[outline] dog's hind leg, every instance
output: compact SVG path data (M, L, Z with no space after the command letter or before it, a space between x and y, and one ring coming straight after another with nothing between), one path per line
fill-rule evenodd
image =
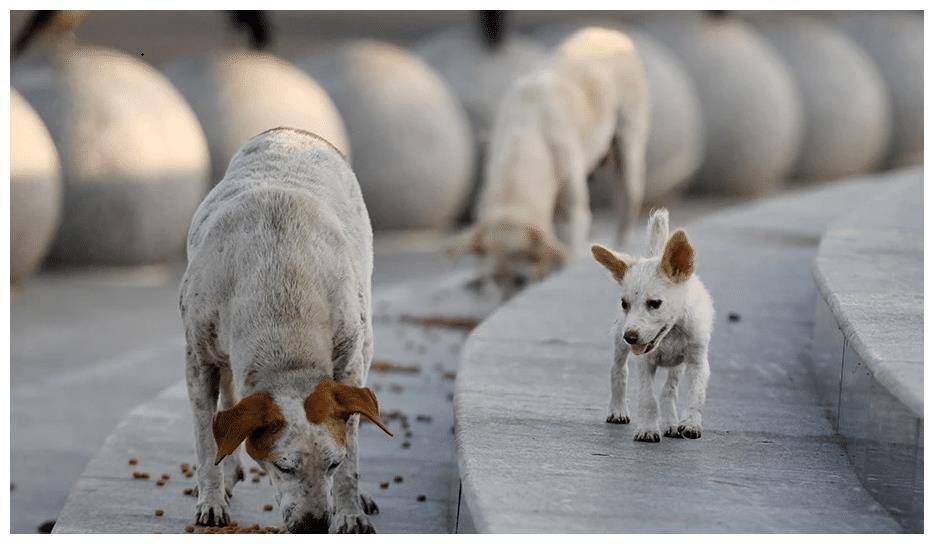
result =
M214 464L217 451L212 425L217 407L220 383L219 368L210 359L206 335L198 335L190 331L186 336L187 343L186 356L186 383L194 421L197 468L198 501L196 506L195 521L198 525L225 526L229 523L229 510L222 468Z
M616 244L621 247L625 242L625 236L637 223L643 204L646 187L645 168L649 123L647 108L637 108L633 111L621 113L619 126L614 142L618 147L620 160L619 185L614 193L617 221Z
M626 395L627 390L628 372L628 363L629 349L621 344L618 338L615 344L615 348L614 359L610 374L611 388L611 397L608 415L605 422L620 424L628 424L630 420Z
M225 486L225 490L228 497L232 496L233 489L237 482L244 480L244 472L240 453L241 447L239 447L229 455L223 459L222 464ZM220 386L219 389L220 405L221 409L226 410L231 408L237 403L238 399L233 380L233 376L229 366L222 366L219 371Z
M579 259L584 257L588 254L592 220L590 208L589 192L586 178L581 171L570 179L564 182L557 196L557 201L555 209L555 222L557 236L566 246L572 258Z
M686 367L685 374L688 384L686 414L684 419L680 422L678 429L685 438L695 439L701 437L702 431L702 414L706 399L706 391L710 373L706 345L702 350L687 358L685 363Z
M638 417L634 440L648 442L660 442L660 433L658 421L658 404L654 390L654 379L657 366L646 360L641 360L635 365L639 390L638 409Z
M661 422L664 436L672 438L682 438L681 434L678 430L679 421L677 414L678 390L679 382L684 370L684 365L680 364L669 368L668 367L666 380L660 396L660 402Z

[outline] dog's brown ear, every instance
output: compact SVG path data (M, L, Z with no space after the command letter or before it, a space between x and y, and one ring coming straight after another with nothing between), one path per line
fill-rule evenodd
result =
M357 413L368 419L390 436L394 435L380 417L378 402L374 392L368 388L352 386L338 383L332 380L323 380L305 400L305 406L306 416L311 423L328 425L329 420L345 423L350 416Z
M249 396L241 400L230 409L218 412L213 419L212 428L217 447L215 462L216 465L225 457L230 454L245 440L257 431L266 428L272 430L285 423L281 412L269 393L261 392Z
M668 278L677 283L682 282L690 278L694 271L694 250L689 241L684 230L679 229L673 233L667 242L659 264L659 270Z
M450 258L455 259L467 254L472 254L481 255L485 254L487 249L483 235L483 231L479 226L475 226L468 229L454 237L447 247L447 253Z
M631 257L625 254L619 253L599 244L592 244L591 251L594 259L610 272L614 280L621 283L626 273L631 266L633 261Z

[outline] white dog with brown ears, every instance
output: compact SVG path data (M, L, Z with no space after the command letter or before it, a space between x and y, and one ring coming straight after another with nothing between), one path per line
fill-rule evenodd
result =
M694 272L694 251L684 231L679 229L669 237L668 211L663 209L652 212L648 222L648 257L638 258L616 252L598 244L591 247L594 258L609 271L614 281L621 286L621 314L614 326L614 359L611 372L611 399L607 422L625 424L630 422L626 394L628 373L627 362L631 354L637 357L635 364L639 394L636 427L634 440L659 443L662 430L665 437L697 439L702 435L702 418L709 376L708 347L713 327L714 309L710 295ZM678 387L683 373L688 383L686 414L680 421L677 413ZM657 367L667 368L667 377L661 395L661 411L654 390L654 379Z
M392 435L380 418L377 398L364 386L374 350L371 320L372 230L357 179L341 153L322 138L301 130L281 128L265 132L249 140L233 158L223 179L206 197L193 217L188 240L188 265L180 289L180 309L185 329L187 349L186 380L194 420L198 499L194 514L197 524L223 526L230 522L228 500L237 481L244 477L238 454L240 444L270 475L284 524L290 532L375 532L367 514L378 512L373 500L359 493L357 437L360 414Z
M495 119L488 148L484 185L478 203L476 224L459 238L450 251L453 256L471 252L484 258L483 278L492 279L505 299L532 281L540 280L571 257L585 256L590 234L591 216L587 178L595 170L614 172L619 237L637 219L645 191L644 166L649 123L649 89L643 66L632 42L621 32L600 28L587 28L577 31L562 43L549 67L519 79L503 99Z

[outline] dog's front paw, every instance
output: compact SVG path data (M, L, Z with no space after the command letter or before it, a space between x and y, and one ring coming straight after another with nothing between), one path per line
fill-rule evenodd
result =
M634 435L634 440L642 442L660 442L660 430L656 427L654 428L641 428L636 431Z
M374 500L370 495L364 493L360 493L360 501L362 506L365 513L369 515L374 515L379 514L379 508L377 504Z
M197 525L217 527L228 526L230 519L228 506L226 498L217 499L204 497L197 502L195 520Z
M611 411L607 417L606 420L607 423L618 424L630 424L630 419L629 415L625 412Z
M702 433L702 426L700 422L694 422L689 420L685 420L679 425L678 430L684 438L693 439L697 439L701 437Z
M339 533L343 534L348 533L358 534L367 533L376 533L375 528L367 515L362 512L349 512L345 513L338 513L332 517L329 530L330 533Z
M665 437L672 438L676 438L680 439L685 437L681 433L677 425L669 425L663 433Z

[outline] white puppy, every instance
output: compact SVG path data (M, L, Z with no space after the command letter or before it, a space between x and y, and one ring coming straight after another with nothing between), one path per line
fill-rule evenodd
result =
M303 131L281 128L267 131L249 140L233 158L223 180L206 197L194 215L188 238L188 266L180 288L180 309L186 333L187 352L186 379L194 419L198 493L196 523L221 526L229 523L228 498L242 472L237 451L245 440L246 452L270 474L284 523L291 532L374 532L367 514L377 511L372 500L359 494L357 436L360 413L391 434L380 418L376 396L364 386L373 353L371 317L372 229L357 180L341 153L323 139Z
M562 44L548 68L519 79L503 99L495 119L488 150L484 184L478 204L476 225L463 234L451 248L451 254L475 253L485 258L485 277L492 279L506 299L531 281L540 280L570 257L585 255L590 233L591 217L587 179L601 164L614 169L617 181L618 237L636 219L643 200L645 151L649 122L649 92L642 64L632 42L620 32L599 28L586 28L573 34Z
M659 418L666 437L699 439L702 432L702 415L709 376L708 347L713 325L714 311L711 298L694 271L694 251L684 231L679 229L669 237L668 214L667 210L656 210L648 221L648 257L636 258L616 252L597 244L591 247L594 258L610 272L613 278L621 287L621 314L614 327L614 361L611 373L611 399L607 423L629 423L626 389L628 372L627 361L631 353L639 358L635 367L639 391L637 424L634 438L638 441L658 442L660 438ZM677 414L678 386L683 372L688 383L687 414L680 421ZM654 378L658 366L668 370L661 397L661 414L654 390Z

